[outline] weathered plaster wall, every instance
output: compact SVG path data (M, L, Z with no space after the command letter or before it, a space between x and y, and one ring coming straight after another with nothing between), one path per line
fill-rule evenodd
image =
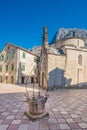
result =
M28 83L32 82L31 81L31 77L35 75L34 70L36 67L36 62L34 62L34 60L36 56L30 54L25 52L25 51L19 49L18 52L19 58L18 67L19 73L18 80L19 78L19 83L21 83L21 77L24 76L25 78L25 82L24 80L25 84L27 79L28 78ZM22 67L21 69L22 65L25 65L25 71L22 71ZM23 51L25 54L25 58L23 58ZM29 75L30 77L29 79L28 77Z

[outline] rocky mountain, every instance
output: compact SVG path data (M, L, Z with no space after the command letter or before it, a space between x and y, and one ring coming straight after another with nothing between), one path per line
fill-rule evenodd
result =
M87 42L87 30L83 29L71 28L66 29L64 28L60 28L55 34L50 44L53 44L54 43L59 39L70 37L78 37L86 39L86 44Z
M30 53L31 51L32 53L38 55L36 56L40 56L41 48L41 46L34 46L33 48L29 49Z

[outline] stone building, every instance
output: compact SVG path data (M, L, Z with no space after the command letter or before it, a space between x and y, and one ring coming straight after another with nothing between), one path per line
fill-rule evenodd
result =
M33 82L33 78L35 74L36 63L35 60L37 57L37 56L22 48L12 44L9 43L7 44L6 45L0 53L0 82L5 83L19 84L23 83L22 84L26 83L26 80L28 83L32 83Z
M80 87L87 86L87 48L85 44L85 40L82 38L73 36L62 38L49 45L48 42L48 34L47 29L48 28L44 27L43 32L43 36L42 47L40 59L40 86L46 89L47 89L51 90L56 89L62 86L63 87Z

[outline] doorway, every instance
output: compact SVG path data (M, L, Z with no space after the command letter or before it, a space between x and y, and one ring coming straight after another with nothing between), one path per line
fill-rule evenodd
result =
M34 83L34 77L31 77L31 83Z
M24 84L24 77L21 77L21 83Z

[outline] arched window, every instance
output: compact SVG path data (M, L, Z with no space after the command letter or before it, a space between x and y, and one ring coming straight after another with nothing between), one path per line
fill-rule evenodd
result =
M81 65L82 65L82 55L79 55L78 58L78 64Z
M77 40L77 45L79 48L79 40Z

